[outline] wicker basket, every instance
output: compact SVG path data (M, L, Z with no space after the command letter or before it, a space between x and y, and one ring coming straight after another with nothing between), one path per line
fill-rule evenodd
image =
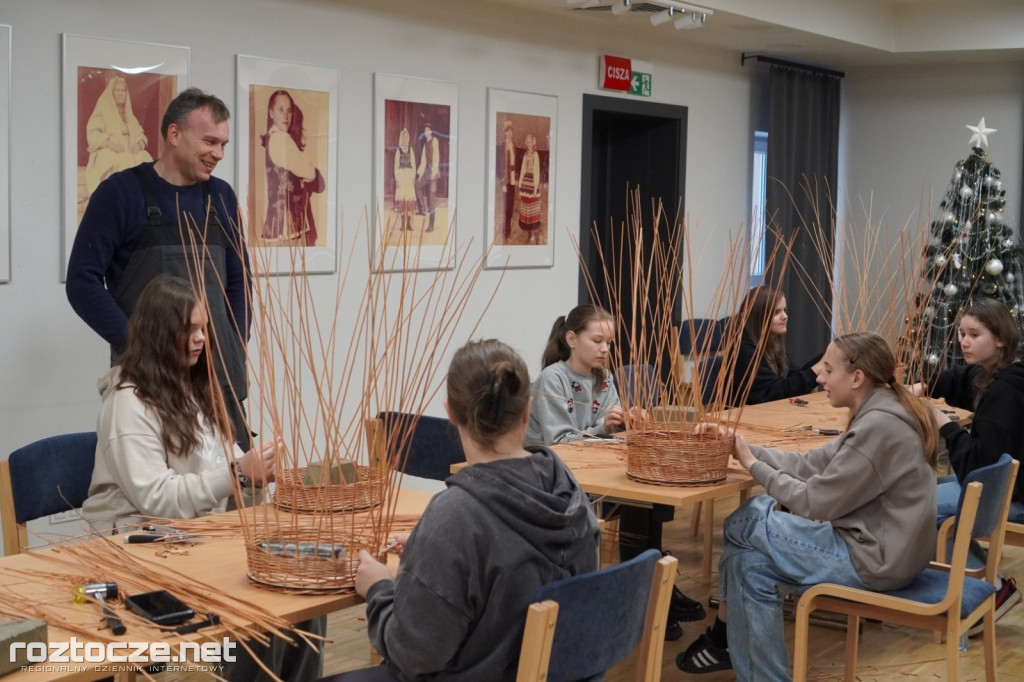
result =
M381 505L383 495L382 476L378 469L365 466L356 466L359 481L351 484L321 485L311 485L303 483L307 467L284 470L276 482L274 497L274 504L279 508L295 511L341 512L363 510Z
M266 531L255 536L246 547L249 579L258 584L293 591L316 592L338 592L352 589L357 568L359 549L365 549L372 552L380 548L371 548L365 539L358 539L336 532L329 538L321 531L305 529L289 529L276 531Z
M734 438L723 438L716 435L694 435L691 430L670 429L666 424L666 428L630 433L627 439L627 476L632 479L648 483L679 486L712 484L724 480L728 471L728 461L733 449Z

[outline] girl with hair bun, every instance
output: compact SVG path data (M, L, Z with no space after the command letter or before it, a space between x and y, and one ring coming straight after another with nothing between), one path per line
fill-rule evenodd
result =
M599 530L590 502L562 461L546 447L523 447L531 400L529 375L523 359L507 345L494 339L469 343L455 353L448 371L446 412L458 431L469 465L445 481L448 488L434 497L411 535L397 534L395 547L401 557L397 575L392 579L388 567L363 550L354 585L367 602L367 629L370 642L385 659L383 665L329 678L351 682L425 679L514 680L526 611L538 587L549 582L595 570Z
M737 680L791 680L788 652L785 646L781 592L825 582L878 591L904 588L930 563L936 543L934 466L938 447L932 410L895 379L896 358L884 339L875 333L860 332L836 337L827 347L817 379L833 407L849 408L850 420L842 436L802 454L751 445L735 433L734 457L768 493L749 499L727 518L723 525L724 547L720 562L720 607L716 623L676 658L677 666L687 673L700 674L733 668ZM698 431L725 430L713 424L703 424ZM780 512L776 505L785 505L791 513Z

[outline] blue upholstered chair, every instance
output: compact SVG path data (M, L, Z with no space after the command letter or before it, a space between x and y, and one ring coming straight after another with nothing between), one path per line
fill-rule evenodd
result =
M456 427L448 419L398 412L382 412L377 416L382 426L388 453L396 452L403 448L407 449L401 469L408 475L443 481L450 475L450 468L452 464L465 461L465 457Z
M653 681L660 679L665 627L677 560L651 549L626 562L593 572L564 579L541 587L528 611L516 682L561 682L586 678L608 670L622 661L639 645L636 680Z
M695 383L699 382L702 403L706 406L711 405L717 405L724 406L726 397L720 393L727 388L723 383L720 387L720 377L723 365L723 356L715 355L700 361L696 366L695 372L696 376Z
M983 620L984 656L987 680L995 682L995 572L1001 553L1009 497L1018 464L1007 454L996 464L976 470L964 481L958 509L952 558L948 564L933 562L907 588L885 592L875 592L826 583L813 586L804 592L797 603L793 682L805 682L807 678L808 618L815 609L847 614L846 679L854 679L859 639L859 618L864 617L941 632L946 636L947 680L959 680L960 639L978 620ZM992 581L969 577L966 568L971 539L988 540L993 551L989 554L986 575L991 575Z
M0 461L0 524L3 530L4 555L17 554L28 547L26 522L80 507L87 497L93 469L97 440L95 431L54 436L37 441L12 452L6 461Z
M718 320L707 318L694 318L688 320L684 320L680 326L679 351L682 355L707 355L721 352L723 331L722 326Z
M647 408L654 407L660 403L660 395L663 389L655 367L648 364L627 364L618 368L615 376L617 389L622 405L629 407L636 406Z

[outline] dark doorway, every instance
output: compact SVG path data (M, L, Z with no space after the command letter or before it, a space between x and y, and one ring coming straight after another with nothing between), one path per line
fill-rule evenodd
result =
M580 249L583 264L594 285L596 302L623 320L632 319L631 296L622 294L614 297L620 304L617 311L610 304L611 300L592 232L596 224L596 233L605 254L620 253L624 239L633 237L622 230L627 216L628 193L639 189L642 225L652 225L654 207L659 199L671 221L682 217L684 206L687 117L687 107L584 94L583 107ZM585 274L581 272L579 279L579 302L592 301ZM629 282L628 263L624 263L618 280L623 283ZM674 301L673 323L679 325L681 303ZM626 349L621 349L623 363L633 363ZM674 276L681 277L681 263ZM644 240L654 238L645 231ZM651 361L637 358L638 363Z

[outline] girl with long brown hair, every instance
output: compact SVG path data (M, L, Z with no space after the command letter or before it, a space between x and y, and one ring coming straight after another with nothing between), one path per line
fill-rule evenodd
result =
M244 487L261 486L274 479L274 440L243 453L233 442L233 434L222 432L216 411L208 348L214 344L205 305L185 279L160 274L144 288L129 322L128 345L118 364L101 377L98 384L103 400L97 426L98 444L89 497L83 505L83 516L94 525L116 524L139 517L193 518L221 508L234 490L233 477ZM228 448L234 448L234 457L229 457Z
M735 321L742 324L741 339L737 348L731 388L732 404L755 404L802 395L811 392L816 386L814 365L821 359L820 354L798 369L791 368L784 343L788 322L785 297L780 290L759 285L748 292L742 302ZM754 362L760 352L760 362Z

